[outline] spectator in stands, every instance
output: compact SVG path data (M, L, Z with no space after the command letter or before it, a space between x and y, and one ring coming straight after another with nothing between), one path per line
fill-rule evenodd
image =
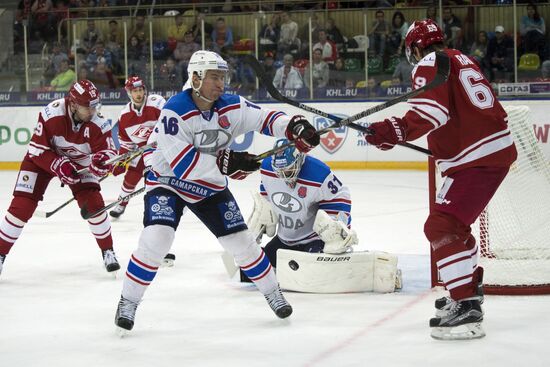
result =
M322 49L322 58L325 62L332 65L338 56L338 52L335 44L327 38L327 34L325 30L321 29L318 33L319 42L313 45L313 49Z
M508 72L512 70L514 65L513 54L513 42L512 38L504 33L504 27L498 24L495 28L495 37L489 40L487 48L486 62L490 69L490 73L489 78L491 82L495 79L496 72Z
M263 25L260 31L258 36L260 45L260 54L268 51L276 51L278 40L279 42L280 30L280 15L276 14L273 14L270 19L270 22Z
M95 9L98 9L93 12L95 18L96 17L109 17L113 16L113 11L109 9L110 7L114 5L112 0L97 0L97 4L95 5ZM89 5L93 6L92 4Z
M332 18L328 18L326 24L326 31L328 39L335 43L338 51L342 53L344 46L344 39L339 29L336 25L335 20Z
M122 33L119 28L117 20L109 20L109 29L105 39L105 47L110 51L113 56L117 61L122 59L123 54L122 49L123 41L123 37Z
M480 31L478 34L477 40L473 43L470 49L469 56L476 60L480 66L484 74L487 74L487 70L488 66L486 58L487 52L488 43L487 34L485 31Z
M142 72L146 62L146 52L145 47L139 40L136 36L131 36L128 43L127 58L128 56L128 75L138 75Z
M322 60L322 50L317 48L313 50L312 64L308 64L305 70L304 75L305 80L307 88L323 88L327 86L329 79L329 67L327 63ZM311 69L312 81L312 86L310 83L310 71Z
M390 55L396 54L400 56L404 47L405 38L409 27L402 12L396 11L392 18L392 30L389 37L389 51Z
M460 49L461 45L462 37L462 25L460 19L453 14L451 8L444 8L443 11L443 30L447 47L451 48Z
M297 37L298 31L298 26L296 22L292 20L289 13L285 11L281 15L281 27L279 40L277 53L280 55L293 54L297 54L301 44L301 40Z
M61 41L66 40L67 34L67 30L68 22L64 21L69 17L68 11L68 7L65 0L58 0L54 2L54 9L52 15L53 19L52 23L54 27L59 28L61 35Z
M413 66L407 60L405 56L400 56L400 61L397 65L392 76L395 80L395 78L399 79L400 83L408 86L412 85L412 74Z
M202 46L202 38L201 31L202 23L204 22L205 35L211 35L213 30L213 26L209 23L205 21L205 15L201 12L197 12L195 16L195 21L191 28L194 36L194 41L198 44ZM206 40L210 38L209 36L206 36L205 39Z
M205 43L204 50L216 52L217 54L221 54L221 50L219 46L215 43L214 42L210 37L206 37L205 39Z
M426 19L430 19L437 23L438 23L439 20L437 18L437 10L436 6L429 6L426 10Z
M309 22L309 16L303 25L300 29L298 33L298 37L301 42L301 51L302 55L309 55L309 49L310 45L309 40L310 33ZM319 42L318 33L322 28L319 22L317 14L314 12L310 12L311 22L311 32L312 46Z
M276 72L273 80L273 84L280 89L299 89L303 88L304 84L300 72L293 65L294 59L292 54L286 54L283 58L283 65Z
M174 51L174 58L178 65L178 67L181 71L182 75L187 75L187 68L189 60L194 52L200 50L199 44L195 43L192 31L187 31L184 36L184 42L178 42L175 50Z
M114 78L112 73L108 65L104 61L104 59L100 59L91 73L91 81L100 89L110 88L111 89L116 89L118 86L118 80Z
M145 26L145 17L142 15L138 15L135 19L135 23L134 27L130 33L130 37L135 36L138 40L141 45L145 45L147 42L147 37L148 31Z
M31 27L31 31L39 31L41 35L43 40L48 40L50 35L53 33L52 23L53 15L52 11L53 9L53 4L51 0L34 0L30 10L31 10L31 16L32 20Z
M366 92L368 97L379 97L383 95L382 87L378 84L374 78L369 78L367 82L367 88Z
M383 57L385 53L386 43L389 32L389 24L385 21L384 17L384 13L381 9L375 12L375 20L372 25L368 33L370 47L373 49L374 55Z
M216 21L216 23L211 35L212 39L218 46L223 54L225 54L233 49L233 33L231 27L227 26L224 18L220 17Z
M174 58L168 57L166 61L160 68L159 75L155 81L155 85L164 90L180 90L187 79L187 75L184 81L182 78L181 69L177 68Z
M523 16L520 23L520 33L522 37L523 46L526 53L537 53L542 61L544 58L544 50L546 42L546 31L545 22L538 12L536 5L530 3L527 7L527 15Z
M168 29L168 36L169 40L170 38L174 39L178 42L184 42L184 38L186 33L188 29L187 25L184 23L183 16L179 13L174 16L174 24L170 25Z
M334 68L329 70L329 79L328 86L334 88L342 88L346 86L346 81L348 78L348 73L345 69L345 60L341 57L337 57L334 63Z
M69 59L66 53L61 51L61 46L58 42L54 42L52 48L52 52L48 60L48 64L43 74L44 80L44 84L49 84L52 79L58 74L61 68L60 66L62 61L68 61Z
M543 62L541 66L541 72L542 80L540 81L546 81L546 82L550 81L550 60L547 60Z
M94 49L88 56L86 60L86 65L92 73L100 62L110 71L111 71L113 67L112 60L112 54L106 49L103 41L98 41L95 45Z
M263 66L264 74L266 75L266 79L270 81L271 82L273 82L275 75L277 70L274 64L274 58L272 53L267 53L263 61Z
M60 68L58 73L50 83L50 90L57 91L68 91L74 83L76 78L76 74L73 70L69 68L69 64L68 60L62 60L60 64Z
M81 35L82 44L81 45L85 52L87 54L91 53L97 42L102 39L102 35L100 31L96 27L95 21L92 19L87 20L87 27Z

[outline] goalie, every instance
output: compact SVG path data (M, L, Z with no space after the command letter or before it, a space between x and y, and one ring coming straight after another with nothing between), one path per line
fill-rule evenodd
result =
M261 178L260 193L254 194L254 208L248 222L249 227L260 244L263 234L274 238L263 248L273 267L277 268L277 277L282 288L295 291L321 293L359 292L363 291L394 292L396 285L400 288L400 276L397 269L397 256L380 252L353 252L351 247L358 243L356 232L350 228L351 218L351 200L349 190L332 172L328 166L319 160L301 153L292 146L264 160L261 167ZM287 139L281 139L276 142L275 148L288 143ZM246 276L241 272L241 281L247 281ZM233 264L226 262L228 268Z

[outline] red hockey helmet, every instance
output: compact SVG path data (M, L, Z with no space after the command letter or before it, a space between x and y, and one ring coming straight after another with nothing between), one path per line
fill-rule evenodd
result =
M416 59L414 57L413 47L416 47L422 50L433 44L443 42L444 40L444 36L440 27L432 19L426 19L424 20L416 21L412 23L408 30L405 38L406 54L408 61L413 65L417 63Z
M100 94L97 88L91 81L85 79L75 83L69 91L69 101L81 106L95 108L99 106L100 102Z
M144 82L140 77L136 76L132 76L127 79L125 84L125 88L128 93L132 90L136 88L142 87L145 91L146 87Z

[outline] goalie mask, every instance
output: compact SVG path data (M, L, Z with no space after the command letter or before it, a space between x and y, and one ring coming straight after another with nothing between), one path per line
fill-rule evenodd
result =
M298 151L293 145L280 152L275 154L272 158L272 167L277 176L285 181L285 182L289 187L294 188L304 161L305 159L305 154ZM276 148L289 143L288 139L278 139L274 146Z

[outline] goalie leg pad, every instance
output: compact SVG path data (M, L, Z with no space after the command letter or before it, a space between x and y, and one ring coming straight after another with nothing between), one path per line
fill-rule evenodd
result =
M383 293L395 291L397 271L397 256L381 252L356 252L337 255L308 253L282 249L277 252L277 277L282 289L311 293L340 293L373 291Z

